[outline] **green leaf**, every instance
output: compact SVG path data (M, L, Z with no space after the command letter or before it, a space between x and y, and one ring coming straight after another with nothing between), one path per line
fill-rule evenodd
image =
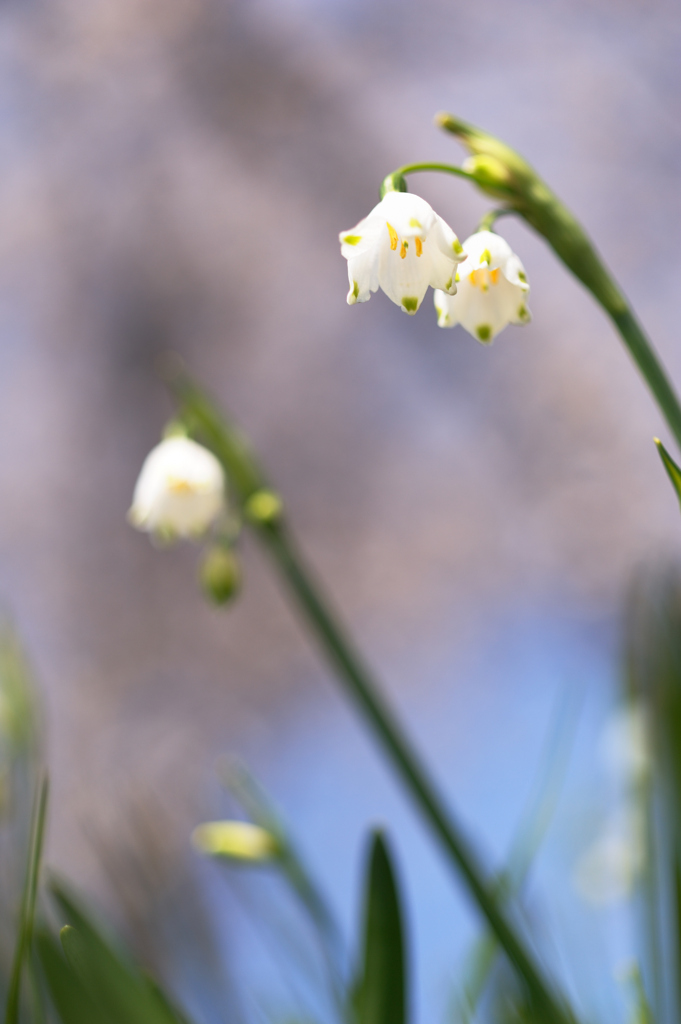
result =
M63 927L60 936L67 962L74 975L98 1010L125 1024L178 1024L182 1020L171 1009L170 999L159 999L158 990L104 938L85 910L61 884L53 882L51 887L58 904L65 915L73 924Z
M663 444L658 438L653 438L657 447L663 464L675 491L677 498L681 505L681 469L670 455Z
M394 873L385 839L379 830L373 834L366 886L364 909L364 944L362 970L356 994L357 1024L406 1024L406 969L402 917Z
M117 1024L112 1017L104 1017L90 997L81 982L66 961L57 940L46 930L41 930L36 934L35 945L42 971L54 1006L62 1024L94 1024Z
M41 860L49 786L47 776L43 776L35 793L28 853L28 861L22 901L22 908L6 1006L5 1024L16 1024L19 1018L19 1007L23 967L30 953L31 947L39 873Z

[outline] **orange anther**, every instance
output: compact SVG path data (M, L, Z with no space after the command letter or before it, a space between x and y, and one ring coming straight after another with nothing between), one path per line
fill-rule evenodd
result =
M403 260L406 256L408 243L407 242L403 240L400 251L400 256Z
M390 224L386 222L390 237L390 247L393 251L397 249L398 240L398 236L396 231Z
M415 244L416 256L419 257L422 255L422 241L419 237L415 237Z

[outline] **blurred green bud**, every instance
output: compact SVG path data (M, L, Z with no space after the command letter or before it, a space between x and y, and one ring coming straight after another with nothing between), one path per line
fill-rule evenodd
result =
M462 165L463 169L474 176L478 185L487 193L497 197L505 198L513 194L513 178L507 166L496 157L484 154L468 157Z
M239 821L218 821L205 823L197 827L192 834L192 843L197 850L203 854L218 857L223 857L237 861L249 863L266 863L278 857L280 853L280 847L272 833L255 824Z
M241 571L236 555L232 549L218 543L209 547L203 558L200 568L199 577L201 586L205 594L210 601L218 605L223 605L235 597L241 586Z
M253 523L260 525L272 523L279 519L283 510L283 503L281 497L273 491L263 489L255 492L246 501L244 507L244 516Z
M387 193L393 191L404 192L408 191L406 179L400 174L394 173L387 176L382 183L379 192L379 198L382 200Z

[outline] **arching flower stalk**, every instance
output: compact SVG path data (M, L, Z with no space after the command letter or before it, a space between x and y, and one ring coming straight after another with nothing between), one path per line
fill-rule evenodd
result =
M455 273L457 266L465 257L457 236L441 217L421 197L405 192L389 191L367 216L353 228L340 234L341 253L348 261L349 290L347 300L349 304L367 301L379 287L408 314L416 313L430 285L449 295L456 293Z
M463 244L465 260L458 269L458 288L455 296L436 289L434 300L440 327L452 327L459 324L482 343L490 343L499 332L510 323L521 324L530 321L531 315L526 303L529 287L523 266L506 241L494 232L484 230L471 235Z

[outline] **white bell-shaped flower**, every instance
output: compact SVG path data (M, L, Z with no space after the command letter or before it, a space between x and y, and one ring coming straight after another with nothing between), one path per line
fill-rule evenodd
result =
M523 266L506 241L497 234L489 231L479 231L468 238L463 244L465 260L457 270L458 287L455 296L442 290L435 291L434 300L440 327L452 327L459 323L480 342L490 343L499 332L510 323L516 324L528 322L531 318L527 303L529 287Z
M164 440L150 452L144 462L136 485L128 519L138 529L168 537L198 537L205 533L223 510L225 501L225 481L223 469L215 456L204 447L184 436L172 436Z
M348 261L349 290L347 300L349 304L367 301L379 287L408 314L415 314L420 305L429 285L450 295L456 292L455 274L457 265L465 258L460 242L452 230L424 199L410 193L390 191L357 226L340 234L341 253Z

